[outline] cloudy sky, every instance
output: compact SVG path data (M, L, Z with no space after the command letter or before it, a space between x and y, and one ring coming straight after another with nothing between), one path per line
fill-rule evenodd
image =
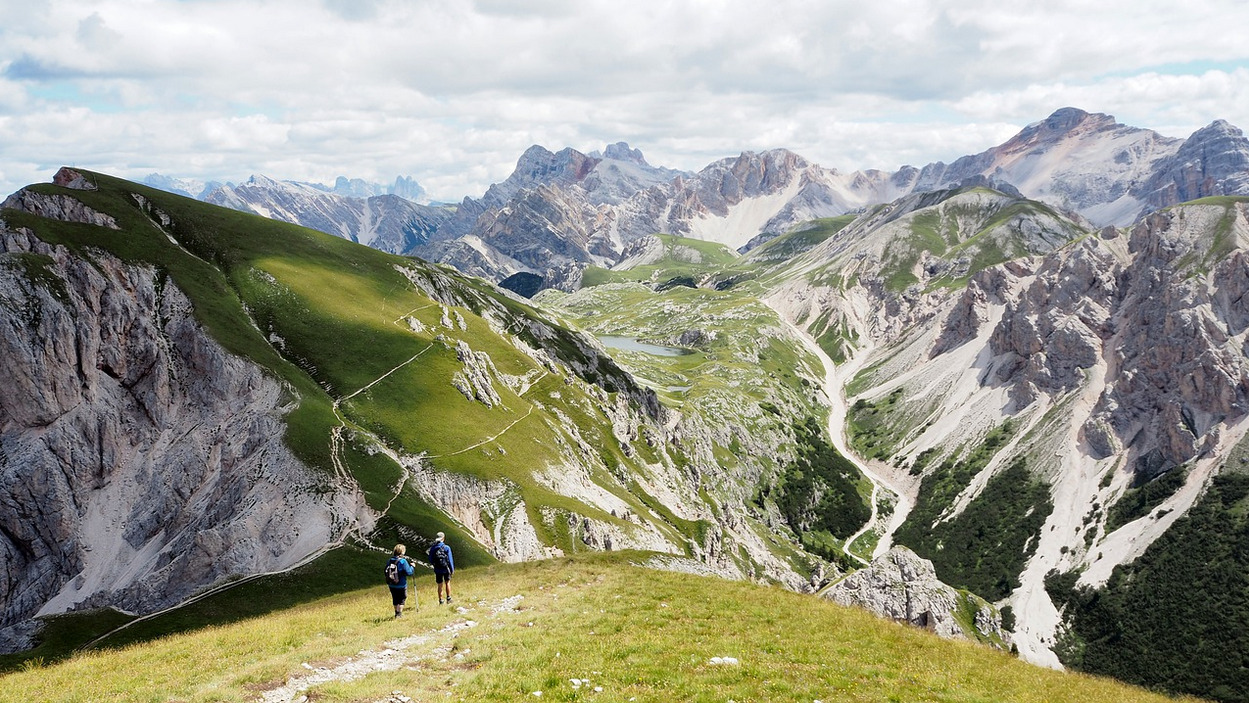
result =
M505 177L530 144L590 151L621 139L642 150L652 164L691 170L742 151L786 146L827 167L892 169L980 152L1065 105L1114 115L1121 122L1181 137L1219 117L1249 129L1249 4L1241 0L1022 0L812 0L633 2L586 0L0 0L0 195L49 177L64 163L138 179L154 172L182 178L240 181L257 172L282 179L332 183L338 174L390 183L398 175L413 175L436 199L457 200Z

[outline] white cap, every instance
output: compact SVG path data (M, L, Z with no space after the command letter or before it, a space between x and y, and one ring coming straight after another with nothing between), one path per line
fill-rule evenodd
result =
M437 541L444 541L446 535L442 532L437 532L436 537Z

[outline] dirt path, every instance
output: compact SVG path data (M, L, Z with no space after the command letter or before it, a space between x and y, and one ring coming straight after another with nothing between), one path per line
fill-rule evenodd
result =
M892 536L905 520L914 504L906 493L890 483L888 478L874 471L869 464L852 452L845 439L845 418L847 409L842 378L849 379L865 361L867 354L862 351L839 368L809 334L791 323L786 322L810 352L819 358L824 368L824 389L830 405L828 428L834 448L864 474L873 484L871 499L871 518L861 530L846 540L844 547L846 553L863 564L869 563L849 550L851 545L870 530L880 528L881 535L871 557L877 557L886 552L892 545ZM878 500L882 491L894 495L896 500L894 509L887 524L879 526Z
M870 497L871 507L871 514L869 520L856 532L846 539L843 548L846 554L847 554L865 566L871 563L852 551L852 546L855 541L875 527L878 517L878 501L880 488L880 484L874 481Z
M460 633L480 625L476 620L463 618L440 629L384 642L378 649L362 650L354 657L332 667L316 667L306 662L302 665L309 673L289 677L284 684L263 693L257 700L261 703L294 703L311 699L304 693L313 687L328 683L354 681L376 672L396 671L424 660L437 659L444 662L453 657L450 644ZM501 615L516 613L524 596L516 595L495 603L478 602L475 608L457 608L461 616L480 611L483 618L496 619ZM388 701L403 696L397 690ZM467 650L453 656L463 657Z

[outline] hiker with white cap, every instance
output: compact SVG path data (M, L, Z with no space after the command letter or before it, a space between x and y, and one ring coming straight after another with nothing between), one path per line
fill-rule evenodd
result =
M454 571L454 563L451 548L446 542L444 532L438 532L435 540L428 553L430 562L434 569L440 604L444 603L443 593L445 588L445 603L451 603L452 599L450 586L451 576Z

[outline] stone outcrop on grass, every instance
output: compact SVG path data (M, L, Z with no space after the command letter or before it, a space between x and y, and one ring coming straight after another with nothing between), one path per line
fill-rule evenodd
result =
M962 638L980 641L1007 642L1007 636L1001 628L1001 618L991 606L978 597L957 591L937 578L932 562L921 558L905 547L896 546L864 568L853 573L823 592L822 596L841 604L861 607L878 615L930 630L945 638ZM960 622L958 615L962 609L972 611L974 623Z

